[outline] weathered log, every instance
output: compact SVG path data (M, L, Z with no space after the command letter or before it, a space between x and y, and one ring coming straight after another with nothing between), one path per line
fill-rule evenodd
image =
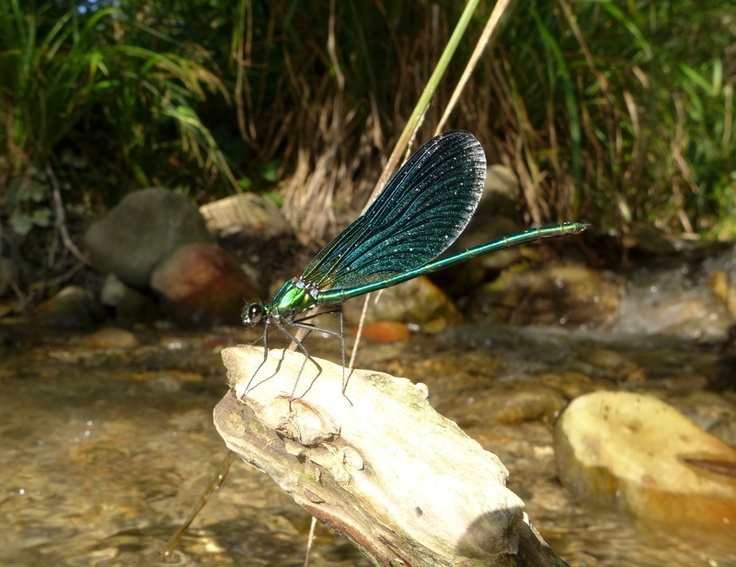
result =
M522 501L505 486L509 473L500 460L466 435L456 424L437 413L428 403L426 386L378 372L355 370L350 374L347 388L343 394L343 368L327 361L316 360L322 371L298 353L272 350L246 392L254 372L264 359L262 348L240 346L225 349L222 354L231 389L214 409L214 423L227 446L244 460L266 473L310 514L354 543L375 565L490 566L565 566L529 524Z

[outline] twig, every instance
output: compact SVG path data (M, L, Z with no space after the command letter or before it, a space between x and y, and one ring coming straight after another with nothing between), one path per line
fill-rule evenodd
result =
M65 213L58 181L50 165L46 164L45 173L51 186L56 222L56 227L66 248L81 262L86 265L90 264L89 260L83 252L78 248L69 235L66 224Z

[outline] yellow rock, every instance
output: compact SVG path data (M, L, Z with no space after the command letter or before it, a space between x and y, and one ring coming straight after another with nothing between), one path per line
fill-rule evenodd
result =
M621 505L635 516L660 520L709 522L736 525L736 478L718 471L736 470L736 450L700 428L669 405L651 396L622 392L596 392L577 398L570 404L556 424L555 433L555 449L559 475L564 485L581 497L606 502L618 499Z

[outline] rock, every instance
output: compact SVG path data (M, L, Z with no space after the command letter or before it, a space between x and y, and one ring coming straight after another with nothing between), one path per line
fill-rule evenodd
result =
M504 272L498 279L475 292L468 301L467 315L473 320L490 320L519 325L574 325L590 324L604 326L617 316L623 284L606 274L580 266L552 266L554 267Z
M581 361L596 377L605 379L617 383L642 383L646 381L646 376L639 363L626 352L619 352L614 349L595 345L591 345L579 350L579 357Z
M159 262L183 244L198 242L203 243L212 241L204 220L196 206L183 196L165 189L155 188L141 190L130 193L104 218L90 227L84 239L92 264L101 271L115 273L120 280L133 287L148 287L152 272Z
M666 521L736 523L736 478L710 470L702 463L736 463L736 450L699 428L692 422L667 404L651 396L620 392L599 392L582 396L571 403L556 424L554 438L556 458L561 482L579 497L605 502L618 500L623 507L635 516Z
M276 205L271 201L254 193L240 193L207 204L200 207L200 212L205 220L208 230L219 237L226 237L231 234L239 232L245 227L251 230L257 230L261 232L264 238L282 237L293 233L291 226Z
M224 198L203 206L199 209L206 220L209 231L217 236L217 243L237 259L248 277L262 288L267 289L276 284L280 284L299 273L297 266L305 267L313 255L299 241L293 229L277 206L271 201L260 195L249 193L244 193Z
M441 412L449 418L454 420L463 428L473 427L479 424L517 424L530 421L543 421L551 423L556 415L565 407L567 401L559 391L539 384L530 383L523 389L511 386L503 386L495 387L488 391L480 392L467 399L466 404L449 407L437 407Z
M559 392L568 400L574 399L582 395L596 390L598 387L592 379L587 375L577 371L560 371L554 372L544 372L536 376L535 379L545 386L553 389Z
M35 307L29 315L29 319L34 325L59 329L74 330L84 330L94 328L103 317L102 309L91 292L78 286L68 286L51 298Z
M125 330L113 327L106 327L84 337L80 342L80 346L85 348L110 350L129 349L139 345L139 341L133 333Z
M410 336L410 332L406 324L396 321L378 321L365 325L362 329L361 334L361 338L370 342L404 342L409 340ZM357 328L354 330L357 332Z
M200 243L183 245L157 266L152 274L151 285L166 301L168 311L177 322L184 324L239 324L241 312L245 298L261 297L261 290L246 277L235 260L217 245Z
M427 278L419 277L396 286L382 290L379 295L375 293L371 295L365 321L371 323L378 321L398 321L420 325L422 332L433 333L441 331L449 324L457 323L461 320L461 316L449 298ZM343 303L343 311L347 324L355 326L359 323L365 300L365 296L359 296Z
M115 310L115 320L120 324L127 325L138 323L154 323L161 315L154 293L147 294L126 285L113 274L108 274L104 281L100 296L102 304Z

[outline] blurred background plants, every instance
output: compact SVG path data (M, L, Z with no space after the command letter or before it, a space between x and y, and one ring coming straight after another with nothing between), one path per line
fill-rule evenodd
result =
M64 211L74 241L92 217L135 188L161 184L187 193L201 203L243 189L270 191L282 202L287 216L301 233L322 240L361 210L463 7L452 0L338 2L186 0L172 1L104 0L36 2L0 0L0 226L3 246L30 245L35 231L42 249ZM530 1L517 2L504 18L497 41L487 49L450 123L474 131L488 151L490 163L503 162L517 174L521 186L520 213L529 224L579 219L623 233L642 221L666 230L729 238L736 236L736 154L733 91L736 80L736 16L728 3L714 1ZM483 3L420 131L420 139L428 139L492 6ZM45 267L57 271L62 252Z

